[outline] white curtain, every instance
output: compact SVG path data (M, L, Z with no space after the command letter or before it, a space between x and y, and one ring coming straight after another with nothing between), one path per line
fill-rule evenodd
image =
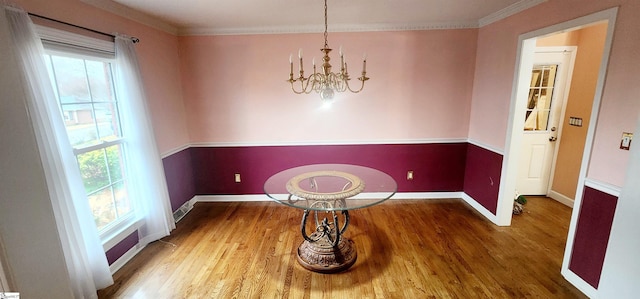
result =
M143 220L142 225L138 230L139 241L142 246L168 235L175 226L173 219L163 165L156 144L148 110L134 45L130 37L124 36L117 36L115 40L116 50L116 92L121 108L122 115L121 119L123 136L127 145L126 150L127 167L129 184L134 187L130 189L136 213Z
M75 298L97 298L96 290L111 285L113 281L88 202L75 157L70 146L60 111L48 76L43 57L44 51L41 42L29 17L24 11L3 5L2 12L6 15L12 39L12 46L23 76L24 89L27 96L27 108L33 125L49 191L66 263Z

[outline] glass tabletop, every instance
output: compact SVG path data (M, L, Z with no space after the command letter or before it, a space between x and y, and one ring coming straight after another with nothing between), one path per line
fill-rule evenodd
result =
M397 187L395 180L387 174L379 170L363 166L344 164L314 164L288 169L275 174L265 181L264 190L268 196L278 202L289 206L306 210L332 211L349 210L367 207L383 202L395 194Z

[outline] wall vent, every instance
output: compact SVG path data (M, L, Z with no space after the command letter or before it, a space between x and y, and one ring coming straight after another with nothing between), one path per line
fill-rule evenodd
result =
M192 208L191 201L187 201L177 210L174 213L173 211L173 215L175 223L179 222Z

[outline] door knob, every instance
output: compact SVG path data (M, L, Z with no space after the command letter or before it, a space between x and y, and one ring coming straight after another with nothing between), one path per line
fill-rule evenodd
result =
M557 139L557 138L552 136L552 137L549 138L550 143L551 142L555 142Z

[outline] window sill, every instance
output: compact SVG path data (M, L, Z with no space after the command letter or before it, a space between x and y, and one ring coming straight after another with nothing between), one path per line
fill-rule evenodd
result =
M102 238L102 243L104 251L106 252L115 246L122 241L127 237L138 230L142 225L143 222L142 219L136 219L132 218L132 219L126 222L121 224L119 229L113 231Z

